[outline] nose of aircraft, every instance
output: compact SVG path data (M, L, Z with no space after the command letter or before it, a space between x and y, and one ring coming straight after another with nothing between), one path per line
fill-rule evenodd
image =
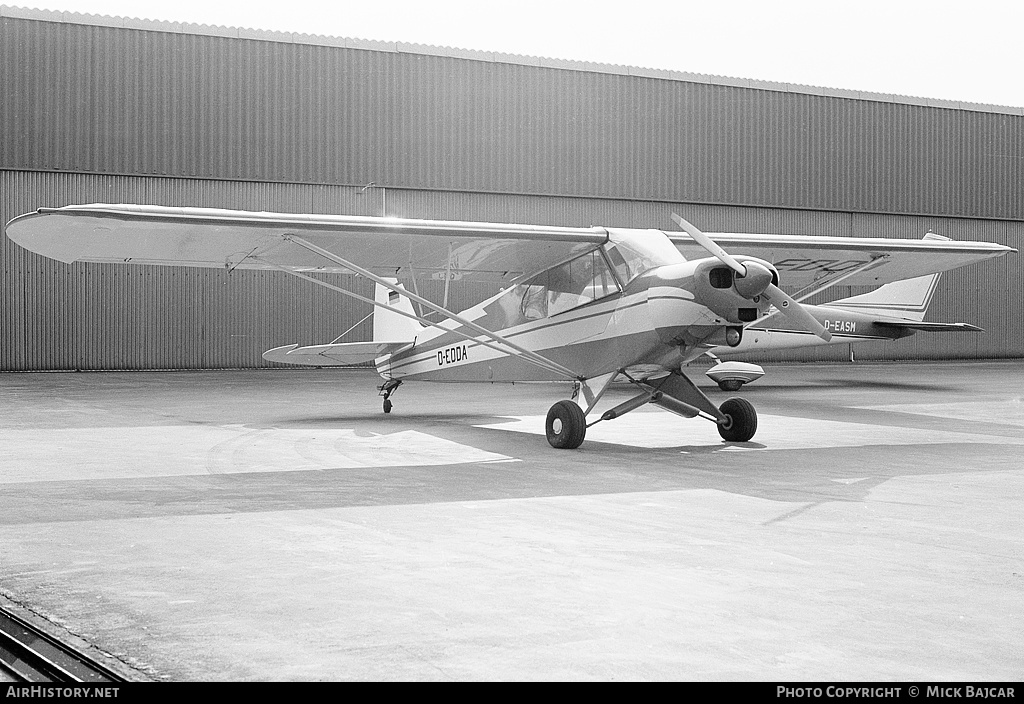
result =
M743 264L746 273L735 277L734 285L737 292L745 298L751 299L762 294L773 282L774 274L769 268L757 262L746 260Z
M791 319L793 323L815 334L827 342L831 337L830 333L808 312L794 299L784 292L770 279L765 283L764 273L771 274L771 269L764 265L747 260L744 265L726 252L705 234L673 212L672 217L681 228L710 254L727 266L736 274L734 285L737 293L749 299L761 296L772 303L784 317ZM739 283L749 276L751 280L744 284ZM764 268L763 272L758 272L753 267Z

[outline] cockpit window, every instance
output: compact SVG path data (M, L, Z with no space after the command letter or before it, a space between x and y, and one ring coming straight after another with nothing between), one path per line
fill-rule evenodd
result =
M621 230L609 229L610 241L604 248L623 286L647 271L660 266L685 262L684 258L668 238L660 231Z
M618 286L600 251L594 250L567 263L544 272L518 287L522 291L521 310L526 319L537 319L552 316L619 291Z

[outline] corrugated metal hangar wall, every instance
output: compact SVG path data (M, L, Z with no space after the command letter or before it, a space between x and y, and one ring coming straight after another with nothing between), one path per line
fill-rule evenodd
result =
M707 231L759 232L917 238L929 229L959 239L995 241L1020 248L1024 231L1024 110L920 100L444 49L0 8L0 222L42 206L92 202L130 202L292 212L327 212L532 223L672 228L669 213L679 211ZM262 367L261 351L278 344L327 342L354 325L346 340L367 339L369 308L275 273L57 264L21 250L4 237L0 277L0 370ZM861 346L857 358L910 359L1024 356L1020 257L1012 256L947 274L927 319L973 322L987 333L920 334L899 342ZM823 349L786 358L846 359L847 348ZM484 291L453 287L454 306L476 301Z

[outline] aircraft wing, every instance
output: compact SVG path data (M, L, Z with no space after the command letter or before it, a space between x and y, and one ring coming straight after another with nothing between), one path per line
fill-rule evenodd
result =
M39 254L68 263L79 261L225 268L274 269L279 267L308 272L349 273L349 269L289 240L294 236L379 275L413 274L427 276L509 281L545 269L605 243L608 234L601 228L579 228L306 214L289 214L159 206L91 204L42 209L15 218L7 224L6 233L16 243Z
M6 227L8 237L25 248L56 260L256 269L287 268L300 271L348 273L349 269L287 239L295 236L382 276L408 275L512 281L571 258L608 240L605 229L306 214L289 214L159 206L91 204L42 209L13 219ZM786 289L823 288L841 280L847 285L877 285L960 267L1017 250L999 244L961 241L709 233L710 238L731 253L760 257L776 265ZM665 232L687 259L707 257L707 252L684 233Z
M789 290L812 288L819 291L841 281L845 286L874 286L953 269L1016 251L1012 247L986 242L957 241L942 239L901 239L722 233L706 233L712 240L730 253L754 256L772 263L779 270L782 286ZM687 259L707 257L707 252L685 233L665 232Z

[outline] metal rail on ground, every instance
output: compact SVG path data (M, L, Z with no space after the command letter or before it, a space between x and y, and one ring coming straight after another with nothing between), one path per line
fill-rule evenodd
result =
M24 619L0 607L0 669L16 680L22 682L90 683L125 682L129 680L73 647L42 631Z

